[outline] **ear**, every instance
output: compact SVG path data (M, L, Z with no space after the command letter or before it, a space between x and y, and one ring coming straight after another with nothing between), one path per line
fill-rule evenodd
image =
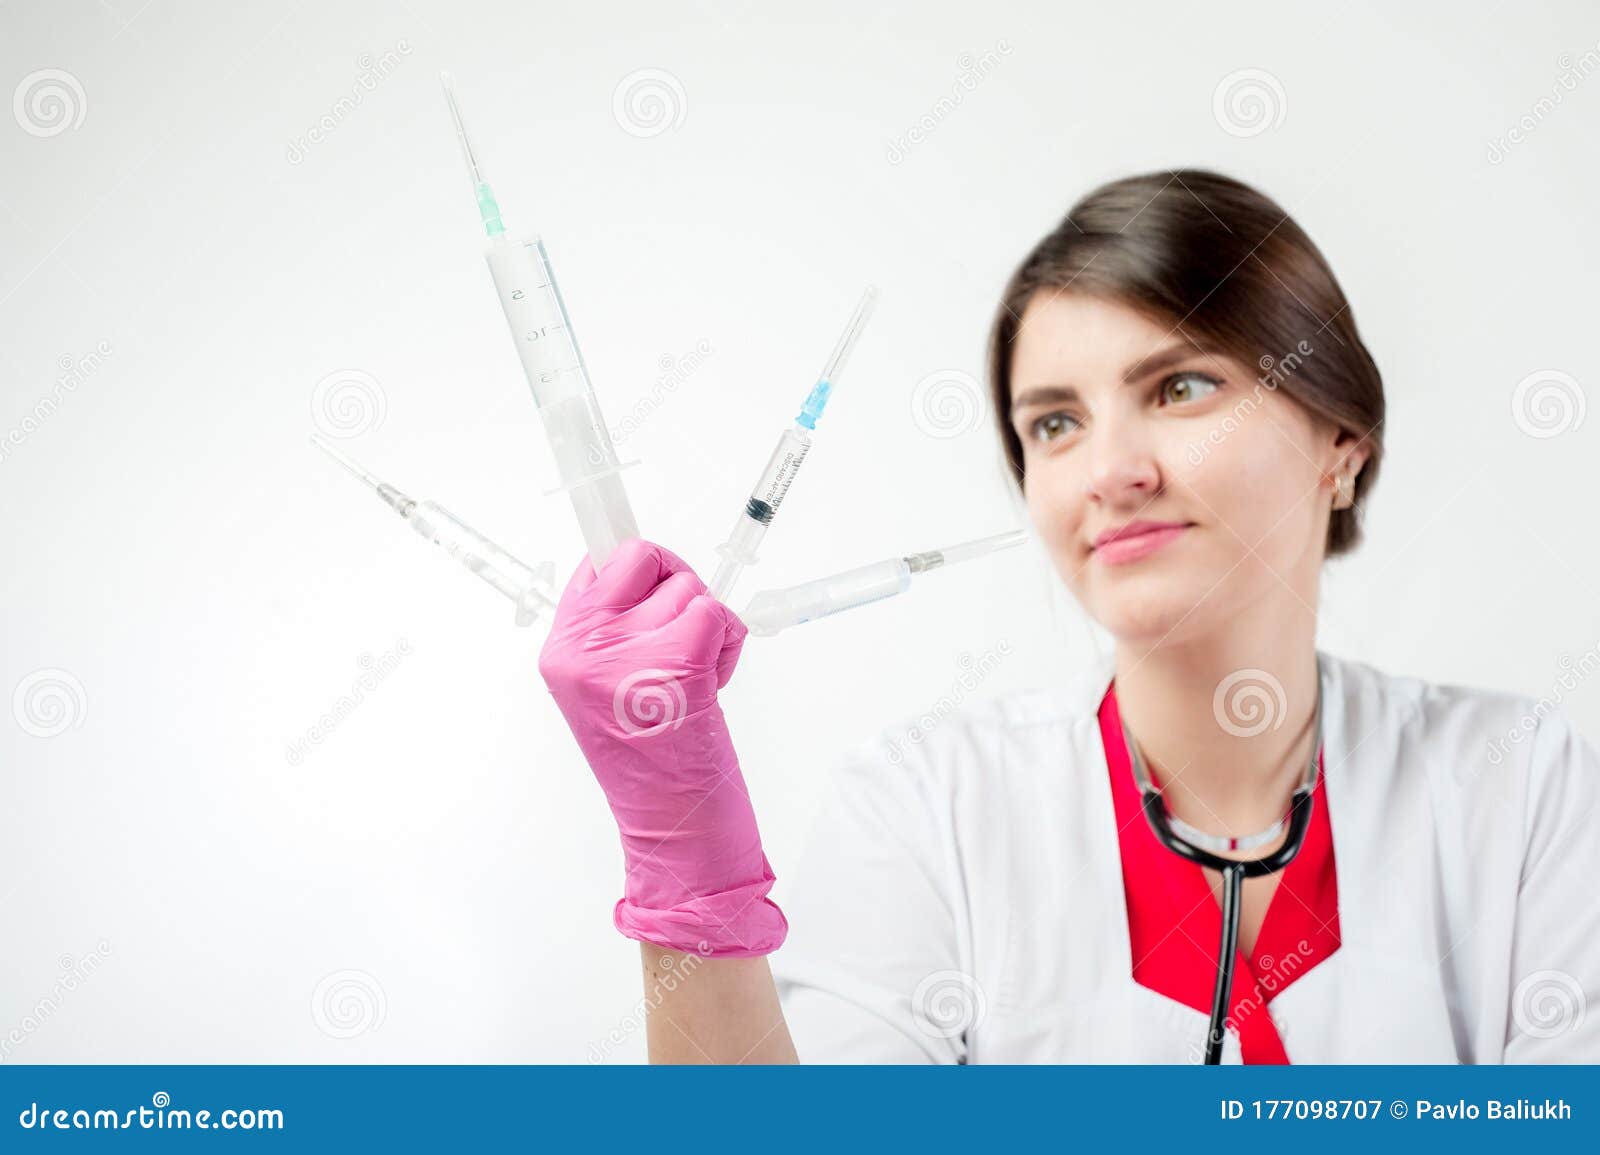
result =
M1336 434L1332 444L1331 465L1332 471L1339 472L1347 470L1352 478L1356 477L1364 467L1371 455L1371 439L1342 429L1336 429Z

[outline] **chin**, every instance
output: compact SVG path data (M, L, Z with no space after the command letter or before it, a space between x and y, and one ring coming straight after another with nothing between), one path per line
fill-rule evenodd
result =
M1184 624L1184 608L1147 605L1136 607L1118 607L1091 613L1101 626L1122 643L1153 644L1166 640L1173 640L1173 632L1180 624Z
M1177 641L1202 625L1203 616L1196 608L1205 597L1206 586L1192 588L1191 580L1169 573L1164 575L1150 575L1148 580L1116 579L1116 588L1084 592L1079 599L1092 617L1120 642L1154 644L1163 640Z

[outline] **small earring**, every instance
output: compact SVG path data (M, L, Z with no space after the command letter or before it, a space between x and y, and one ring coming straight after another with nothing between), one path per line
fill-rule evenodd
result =
M1335 480L1335 499L1333 507L1336 510L1342 510L1350 507L1354 502L1353 485L1349 476L1341 473Z

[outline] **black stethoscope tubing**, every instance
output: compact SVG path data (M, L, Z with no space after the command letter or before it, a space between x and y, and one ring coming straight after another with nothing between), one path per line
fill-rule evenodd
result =
M1242 879L1264 876L1283 870L1300 852L1314 809L1313 797L1322 754L1321 711L1321 670L1318 674L1318 698L1314 728L1317 738L1308 773L1291 798L1287 837L1278 849L1257 859L1243 860L1226 859L1193 844L1173 830L1159 788L1141 786L1142 810L1155 836L1169 851L1200 866L1219 871L1222 878L1222 922L1217 969L1204 1060L1206 1065L1220 1065L1227 1013L1230 1006L1239 931ZM1123 736L1132 760L1141 758L1125 728Z

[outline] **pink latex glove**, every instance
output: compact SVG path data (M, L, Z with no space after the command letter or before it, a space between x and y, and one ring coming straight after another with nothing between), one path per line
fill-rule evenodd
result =
M620 831L627 869L623 898L614 906L614 924L625 936L676 950L728 958L766 955L781 946L789 928L781 910L766 896L776 879L762 849L754 812L716 694L731 676L748 630L735 613L707 594L702 580L674 553L639 538L623 542L596 574L587 556L579 563L560 600L538 667L606 796Z

